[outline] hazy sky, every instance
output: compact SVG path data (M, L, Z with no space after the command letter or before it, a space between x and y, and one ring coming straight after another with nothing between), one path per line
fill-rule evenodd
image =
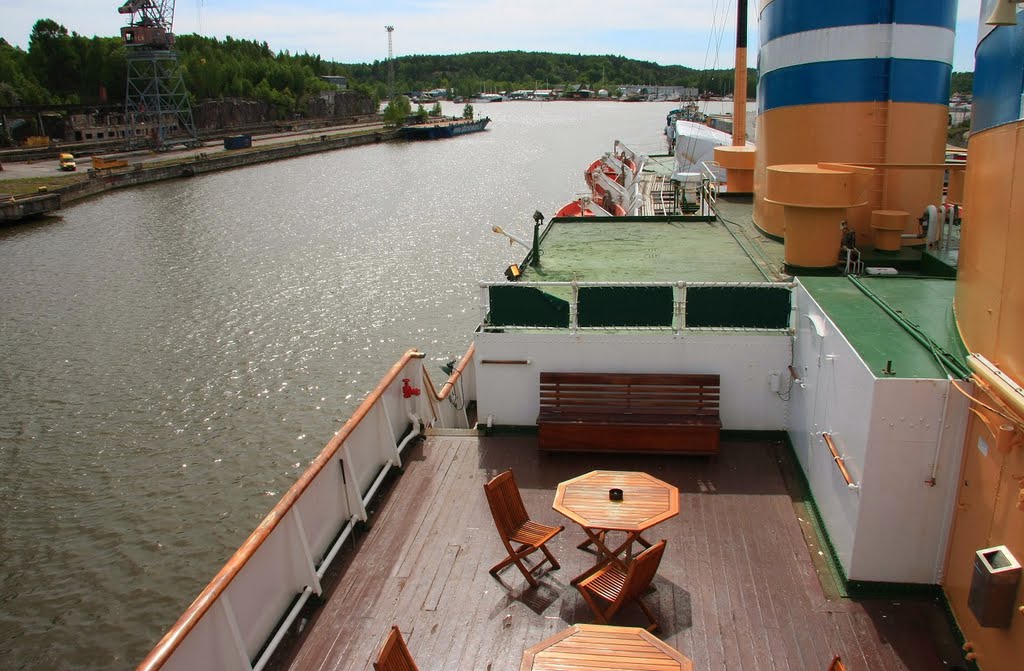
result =
M382 0L357 2L316 0L293 2L286 0L181 0L177 3L174 31L181 34L197 32L207 36L244 38L268 42L272 50L317 53L329 60L345 62L369 62L387 58L386 24L394 25L394 50L395 56L513 50L612 55L699 68L730 67L733 57L736 0L646 0L640 3L619 0ZM124 0L0 0L0 37L26 49L31 26L40 18L51 18L83 36L117 36L125 20L116 10ZM973 54L981 0L960 0L954 71L973 70ZM750 0L749 61L754 67L757 50L757 0Z

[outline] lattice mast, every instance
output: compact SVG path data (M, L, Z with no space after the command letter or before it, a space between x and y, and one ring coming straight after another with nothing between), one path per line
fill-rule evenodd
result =
M393 102L395 94L394 75L393 50L393 42L392 37L394 30L394 26L392 25L385 26L388 36L388 79L387 86L388 100Z
M120 30L127 52L128 63L125 106L125 118L129 147L151 146L159 150L165 150L174 144L199 145L188 94L186 89L174 44L172 28L175 0L128 0L118 11L129 16L129 24Z

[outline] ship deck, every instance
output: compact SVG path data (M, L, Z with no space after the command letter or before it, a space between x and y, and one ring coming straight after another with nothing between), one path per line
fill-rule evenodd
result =
M874 600L846 599L825 560L789 449L777 441L724 437L720 456L694 458L538 453L533 435L500 437L430 436L405 452L404 473L391 479L376 500L367 532L360 534L332 577L324 605L314 612L299 639L272 666L296 670L369 670L390 625L398 624L420 669L517 670L524 650L572 624L595 621L569 579L593 564L594 554L575 548L585 535L551 508L557 483L593 469L642 470L680 487L681 513L644 534L653 541L664 537L669 544L652 590L644 597L661 621L660 637L693 660L695 670L734 669L822 670L839 653L850 669L892 670L953 668L963 659L939 598L924 596ZM538 521L567 527L550 545L563 568L539 574L541 584L532 590L513 566L494 579L487 571L505 556L481 488L489 477L513 467L527 508ZM614 624L646 626L642 613L632 604L615 617Z
M753 223L751 197L723 194L716 203L717 218L711 221L679 217L605 218L567 218L553 221L542 241L540 266L522 265L523 281L538 282L772 282L792 280L784 265L784 244L763 234ZM897 378L945 378L947 370L936 361L935 350L921 342L922 336L965 366L966 353L953 319L954 282L946 276L922 276L922 268L935 268L920 250L906 248L898 255L885 255L866 249L861 253L869 266L887 266L899 261L899 275L863 276L854 280L836 273L799 276L803 286L874 371L883 371L891 361ZM569 286L546 287L545 292L568 301L573 292Z

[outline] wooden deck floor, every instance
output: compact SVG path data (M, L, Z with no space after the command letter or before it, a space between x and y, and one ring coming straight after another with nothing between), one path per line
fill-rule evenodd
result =
M391 624L399 625L421 670L515 671L526 648L575 623L593 622L592 614L569 580L593 563L593 554L576 549L584 534L550 508L557 482L594 469L642 470L680 487L682 513L645 534L649 540L668 539L667 550L653 589L644 598L661 620L660 637L692 659L696 670L732 669L824 670L834 654L841 654L849 670L951 669L963 661L940 606L929 600L857 601L831 596L830 579L820 580L801 523L789 490L790 458L776 445L766 442L723 442L720 456L711 458L538 455L533 437L431 437L408 452L404 471L377 500L370 526L343 562L326 601L277 668L367 671ZM487 571L504 556L482 489L483 482L508 467L514 468L528 510L539 521L567 526L551 545L563 568L542 574L540 586L532 590L513 566L494 579ZM646 626L643 614L633 604L620 613L613 624Z

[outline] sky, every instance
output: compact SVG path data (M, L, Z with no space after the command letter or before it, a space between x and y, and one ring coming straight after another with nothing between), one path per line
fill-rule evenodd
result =
M387 25L393 25L394 56L515 50L586 54L610 54L667 65L682 65L698 69L732 67L736 0L645 0L641 3L618 0L381 0L370 1L318 0L178 0L173 32L266 41L274 51L307 52L338 62L370 62L387 58ZM27 50L30 28L39 18L49 18L82 35L116 36L126 20L117 10L124 0L49 0L39 3L26 0L0 0L0 37ZM973 70L973 54L981 0L960 0L953 71ZM757 0L749 0L749 66L757 65Z

